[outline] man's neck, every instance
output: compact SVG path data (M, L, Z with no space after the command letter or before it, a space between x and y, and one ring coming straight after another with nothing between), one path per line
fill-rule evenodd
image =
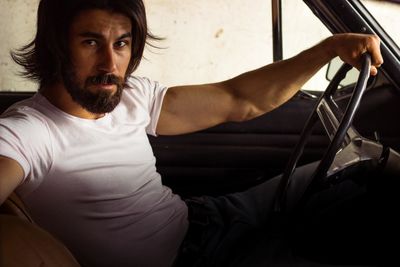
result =
M95 114L90 112L85 109L80 105L74 101L63 84L57 83L50 86L45 87L41 89L41 93L48 101L61 110L69 114L80 118L89 119L94 119L92 120L98 119L104 116L106 114Z

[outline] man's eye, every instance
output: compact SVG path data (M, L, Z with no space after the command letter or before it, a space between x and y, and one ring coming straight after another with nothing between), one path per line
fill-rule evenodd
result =
M85 40L84 42L86 45L93 46L97 45L97 42L94 40Z
M128 45L127 41L119 41L115 43L115 46L119 48L120 48L124 47Z

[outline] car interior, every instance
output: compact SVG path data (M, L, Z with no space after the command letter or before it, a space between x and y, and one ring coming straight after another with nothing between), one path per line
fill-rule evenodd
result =
M388 245L398 237L395 215L397 196L396 189L400 175L400 125L397 118L400 113L400 49L359 0L305 0L303 1L332 33L352 32L377 34L381 38L384 63L376 77L369 77L370 57L366 55L356 81L350 84L340 84L351 67L343 64L325 91L302 91L282 106L260 117L241 123L227 123L198 132L184 135L149 137L157 162L157 169L166 185L183 197L206 195L217 195L245 190L283 173L276 210L283 213L304 208L308 201L314 201L315 193L347 180L355 181L368 191L370 187L379 192L368 199L370 206L361 206L360 201L365 195L361 193L334 207L328 212L300 219L302 223L293 228L291 239L299 254L316 260L337 264L363 264L378 266L398 261L395 256L395 246ZM313 181L304 192L299 192L292 186L291 175L296 167L316 161L321 161L313 176ZM11 215L26 224L31 224L38 228L14 192L0 207L0 215ZM15 102L31 97L34 92L0 92L0 114ZM79 266L65 247L53 238L58 249L42 250L41 255L64 255L65 265L44 265L49 266ZM279 59L279 48L280 40L279 21L272 21L276 27L274 35L275 49L274 58ZM276 19L280 13L280 0L272 0ZM366 238L374 241L374 247L363 243ZM352 235L356 241L346 243L345 238ZM3 241L0 246L8 247ZM356 209L359 213L350 213Z

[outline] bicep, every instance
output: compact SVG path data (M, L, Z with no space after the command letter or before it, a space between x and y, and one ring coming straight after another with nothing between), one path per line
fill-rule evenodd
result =
M16 161L12 159L6 157L0 156L0 204L4 202L9 195L13 192L22 181L24 176L24 171L20 164Z
M230 114L234 105L234 98L227 88L220 82L215 84L196 85L172 87L168 90L164 98L160 115L157 127L157 133L164 135L182 134L196 131L211 127L229 120Z

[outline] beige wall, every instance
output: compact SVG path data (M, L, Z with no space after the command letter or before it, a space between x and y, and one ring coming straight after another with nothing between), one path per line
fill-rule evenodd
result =
M0 46L0 90L32 90L36 87L30 82L28 82L16 75L19 69L17 67L11 60L9 54L10 49L21 46L33 38L35 23L35 12L36 14L38 0L0 0L0 39L1 37Z
M137 72L138 75L147 76L168 85L212 82L229 78L242 72L259 67L272 61L272 46L271 11L270 0L145 0L150 28L156 34L166 38L159 45L165 49L146 49L145 58ZM21 78L16 75L19 69L10 59L9 54L10 49L19 47L34 38L36 11L38 0L0 0L1 5L0 14L0 35L2 39L0 46L0 90L36 90L37 85ZM284 41L285 57L291 56L319 41L330 34L300 0L283 0L284 25ZM321 71L316 79L306 85L311 89L324 89L324 71ZM292 16L300 11L301 16Z

